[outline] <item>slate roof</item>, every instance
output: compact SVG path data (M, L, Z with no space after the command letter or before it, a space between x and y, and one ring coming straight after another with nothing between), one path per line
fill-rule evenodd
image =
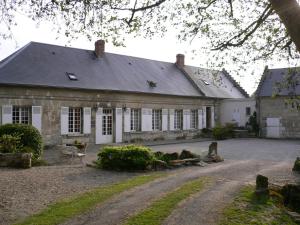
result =
M184 66L182 69L190 79L201 91L203 95L207 97L220 98L246 98L250 96L247 93L229 74L226 70L221 71L205 69L197 67L191 66Z
M0 84L5 85L18 85L50 87L81 89L122 91L140 93L145 93L184 96L193 96L197 97L202 96L198 89L194 87L187 77L177 68L175 64L128 56L109 53L105 53L102 58L96 58L94 51L58 46L33 42L30 43L0 62ZM72 73L76 75L79 80L73 81L70 80L66 73ZM156 87L150 87L148 80L156 83Z
M300 95L300 67L285 68L269 69L266 67L259 84L257 89L255 95L259 97L266 97L275 95L275 94L279 96L287 96L291 94L293 94ZM291 85L286 85L287 83L287 78L292 75L292 81L298 83L298 85L295 85L295 88L292 88Z

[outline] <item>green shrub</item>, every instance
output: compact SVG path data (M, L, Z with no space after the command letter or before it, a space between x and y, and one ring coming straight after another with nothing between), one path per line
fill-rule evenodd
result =
M297 157L297 158L294 164L293 171L296 171L300 172L300 157Z
M214 139L218 140L222 140L225 139L229 136L228 131L229 130L225 127L220 125L215 126L212 130L212 134Z
M27 151L28 151L30 147L32 150L33 155L32 159L34 160L39 159L41 155L43 150L43 146L42 137L38 130L34 127L30 125L24 124L7 124L0 126L0 136L6 135L19 136L20 138L20 143L23 147L20 151L22 151L22 149ZM25 149L24 149L25 147L29 147Z
M106 146L98 153L98 157L97 164L98 165L105 169L122 170L144 170L148 168L152 164L155 159L154 155L150 149L146 147L134 145L128 145L124 146Z
M15 153L22 147L20 141L21 140L20 136L16 135L17 134L12 135L8 134L2 134L4 135L0 136L0 152L3 153Z

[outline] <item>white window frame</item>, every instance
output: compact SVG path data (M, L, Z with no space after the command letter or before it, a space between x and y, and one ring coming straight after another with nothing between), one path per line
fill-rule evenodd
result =
M135 108L131 108L130 113L130 131L135 132L141 131L141 109Z
M82 134L83 132L83 108L81 107L69 107L68 120L68 133L73 134ZM77 124L77 123L79 123L79 128ZM79 120L78 118L75 118L79 116Z
M152 130L155 131L161 131L162 129L162 109L153 109L152 112Z
M174 115L174 129L177 130L182 130L183 128L183 110L175 110Z
M105 109L104 107L102 115L102 135L109 135L107 136L113 135L113 110L111 109Z
M12 123L15 124L32 124L32 107L30 106L13 106L12 111Z
M191 109L190 124L190 128L193 129L198 129L198 119L199 121L198 114L198 110L196 109L192 110Z

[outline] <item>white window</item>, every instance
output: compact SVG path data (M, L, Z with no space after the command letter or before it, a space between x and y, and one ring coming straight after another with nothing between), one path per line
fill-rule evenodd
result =
M191 124L190 122L191 129L197 129L198 127L198 110L191 110L191 118L190 116Z
M113 116L112 109L103 109L102 124L102 135L112 135L112 120Z
M13 106L12 116L12 120L14 124L18 123L27 124L31 124L31 116L32 112L31 107L25 106Z
M183 110L175 110L174 117L174 129L177 130L182 130L183 128Z
M70 107L69 110L68 125L68 129L69 133L82 133L82 129L83 125L82 118L83 118L82 113L83 112L82 108L76 107Z
M162 110L160 109L153 109L152 112L152 130L162 130Z
M133 131L141 131L141 109L131 109L130 120L130 130Z

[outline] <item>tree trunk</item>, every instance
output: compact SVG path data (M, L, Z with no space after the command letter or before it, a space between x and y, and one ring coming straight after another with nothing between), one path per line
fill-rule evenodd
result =
M296 46L298 52L300 52L300 6L297 0L269 0L269 3L270 1L272 7L279 16L286 28L289 35Z

